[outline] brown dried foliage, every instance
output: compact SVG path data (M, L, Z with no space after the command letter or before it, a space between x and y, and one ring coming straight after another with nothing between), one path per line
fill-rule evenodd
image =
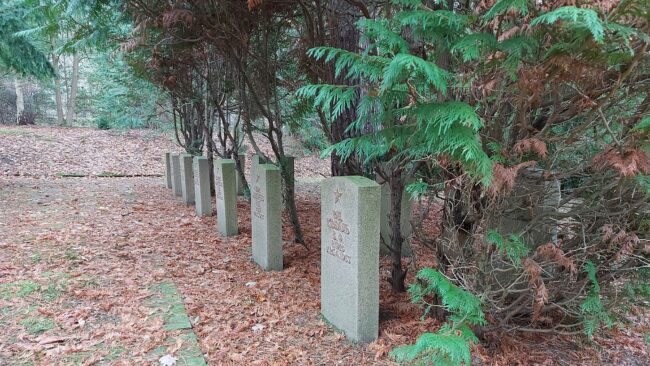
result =
M166 28L170 28L174 26L179 23L186 25L190 25L194 22L194 17L192 11L185 9L172 9L167 11L162 14L162 25Z
M530 138L521 140L514 145L513 151L516 155L521 156L527 153L531 152L535 153L542 158L546 158L548 152L546 144L542 141L536 138Z
M493 178L492 183L488 190L488 194L494 197L511 191L514 187L517 175L520 169L535 165L537 161L526 161L508 168L499 163L493 163Z
M573 274L577 274L577 268L572 260L565 255L564 251L553 243L549 242L549 243L542 245L537 248L536 253L542 257L552 261L560 265L571 272Z
M529 281L529 286L534 295L532 307L533 311L532 318L533 322L539 320L543 307L548 301L549 293L541 277L542 269L537 262L530 258L527 258L523 260L524 272L528 275Z
M540 65L526 69L522 68L519 72L519 79L517 83L517 88L521 91L522 97L524 97L530 105L536 106L542 102L542 92L544 92L544 87L548 80L549 75L545 67Z
M264 0L247 0L247 5L249 10L252 10L262 5L263 1Z
M616 251L613 258L615 262L619 262L623 259L631 255L639 245L641 241L637 235L633 233L628 233L622 229L616 231L614 225L609 224L602 227L603 234L602 241L609 244L609 248Z
M596 155L592 160L594 165L600 168L607 168L615 170L622 177L631 176L641 173L646 174L650 173L650 157L643 151L637 148L618 149L613 147L611 147L601 153Z

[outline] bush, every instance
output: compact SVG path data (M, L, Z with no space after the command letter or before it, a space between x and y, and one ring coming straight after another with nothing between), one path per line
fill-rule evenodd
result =
M97 119L97 128L101 130L107 130L111 129L111 125L110 121L107 116L102 116Z
M311 152L324 150L328 145L328 143L321 129L316 128L310 125L305 126L301 126L297 134L301 142L303 147L307 150Z
M20 116L18 120L18 125L35 125L36 123L36 113L29 111L23 111Z
M449 314L449 322L445 324L435 333L425 333L420 336L415 344L398 347L391 351L391 356L400 363L442 365L452 365L457 366L471 364L471 344L479 342L471 327L487 324L481 306L481 300L474 295L458 287L448 280L442 273L430 268L424 268L417 275L418 282L409 286L409 292L414 303L425 305L425 315L432 310L433 304L432 297L438 297L441 301L441 305Z

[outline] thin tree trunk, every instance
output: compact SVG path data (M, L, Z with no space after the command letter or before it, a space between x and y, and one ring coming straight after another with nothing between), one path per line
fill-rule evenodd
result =
M286 210L292 225L294 236L294 242L305 245L304 237L299 220L295 197L295 178L294 165L288 163L288 160L284 160L284 155L279 162L283 183L285 210Z
M16 96L16 122L17 124L21 124L21 118L23 114L25 108L24 103L24 96L20 82L17 77L16 79L15 77L14 83Z
M79 78L79 70L80 58L78 53L74 53L73 57L71 81L69 99L68 97L67 106L66 121L69 126L74 122L75 114L75 110L76 100Z
M243 194L246 199L250 201L251 196L250 187L245 175L244 169L239 158L239 153L237 149L232 150L232 158L235 162L236 168L236 174L238 174L240 180L243 187Z
M335 0L331 2L331 9L328 20L330 40L332 46L344 49L350 51L355 51L359 48L360 34L359 29L354 25L363 15L359 7L346 0ZM353 101L350 107L346 110L336 119L332 121L329 134L333 140L331 143L337 143L349 137L354 137L357 133L353 131L346 133L344 132L357 117L357 101ZM361 174L362 168L353 155L346 160L344 162L335 150L331 154L331 174L334 176L341 176ZM353 85L345 76L344 73L337 77L335 76L334 67L330 65L329 74L326 79L328 83L340 85Z
M391 199L390 216L390 228L391 236L390 240L391 262L391 278L390 282L394 292L403 292L406 290L405 285L405 279L407 272L402 266L401 262L402 256L402 244L403 242L401 226L401 215L402 197L404 190L404 181L401 173L393 173L388 182L390 190Z
M55 38L51 36L52 50L52 66L54 70L55 74L54 82L55 90L55 100L57 112L57 124L61 125L65 125L61 87L61 81L59 71L59 63L60 57L54 52L55 44Z
M214 155L213 136L213 132L212 128L208 124L208 120L206 120L204 126L204 136L206 151L206 155L208 162L209 168L210 188L211 196L214 196L215 192L214 181Z

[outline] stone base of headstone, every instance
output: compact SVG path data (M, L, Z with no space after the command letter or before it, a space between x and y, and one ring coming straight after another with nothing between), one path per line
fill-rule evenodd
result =
M343 331L350 340L369 343L378 337L379 294L379 249L378 242L380 234L380 201L381 189L377 183L364 177L347 176L329 178L322 183L321 194L321 310L324 317L335 327Z
M236 173L234 160L230 159L216 159L214 163L215 189L217 216L217 230L224 236L232 236L238 234L236 191L236 184L235 177Z
M206 157L200 157L196 156L193 161L194 181L195 203L195 208L197 216L211 216L212 214L210 188L210 181L209 162Z
M182 196L181 177L181 171L179 153L171 153L171 164L172 186L172 191L175 196Z
M193 156L189 154L181 154L179 157L180 162L181 178L181 182L182 200L186 205L190 205L194 204L195 200L194 182L193 163Z
M265 270L274 270L279 271L283 269L282 226L281 218L282 214L281 184L280 169L272 164L262 164L257 166L255 175L250 182L251 192L251 207L252 253L253 260Z

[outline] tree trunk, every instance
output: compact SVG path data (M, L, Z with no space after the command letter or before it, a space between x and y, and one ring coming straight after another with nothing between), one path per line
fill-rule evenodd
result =
M360 33L355 24L362 16L358 7L345 0L334 0L331 4L331 12L328 19L330 39L331 46L354 52L359 48ZM344 133L348 127L357 117L356 111L358 102L354 101L349 108L331 123L330 134L333 140L331 143L336 143L355 135L355 132L349 133ZM341 176L361 174L361 168L353 156L344 161L334 152L331 153L331 170L332 176ZM346 77L344 73L336 78L333 65L329 65L329 74L327 79L327 83L340 85L350 85L354 84Z
M54 52L55 42L54 37L52 37L51 41L53 49L52 52L52 66L56 75L54 79L55 93L55 98L57 113L57 124L61 125L65 125L61 87L61 81L59 73L59 56Z
M402 267L401 258L402 260L402 244L403 242L401 226L402 198L404 191L404 181L401 173L394 172L390 177L388 181L391 196L390 219L390 226L391 236L390 240L391 254L391 278L390 282L394 292L403 292L406 290L405 285L405 278L408 271Z
M288 215L294 232L294 242L305 245L304 236L300 224L297 209L295 198L295 180L293 159L290 165L287 160L279 162L280 166L283 183L285 206Z
M244 166L242 166L237 149L234 149L232 153L232 158L235 162L236 168L236 172L243 187L243 195L246 199L250 201L251 195L251 189L245 175ZM239 189L239 187L236 188Z
M70 92L67 103L66 121L67 125L71 125L74 121L75 117L75 109L79 78L79 70L80 58L78 53L73 54L72 72L70 88Z
M25 108L24 103L24 97L23 93L22 88L18 79L19 78L15 78L14 82L16 97L16 123L20 125L21 123L21 119Z

